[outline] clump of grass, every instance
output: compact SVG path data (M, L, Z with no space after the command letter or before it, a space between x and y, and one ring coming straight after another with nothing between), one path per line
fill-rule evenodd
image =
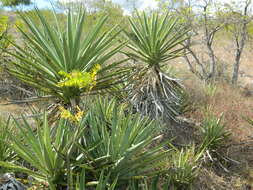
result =
M253 119L247 118L245 118L248 123L253 127Z
M205 96L211 97L215 96L217 92L218 88L216 84L212 83L208 83L210 84L206 84L204 88L204 93L207 95Z
M242 91L238 88L233 87L226 83L216 83L217 91L214 96L207 96L204 89L205 87L198 82L200 81L193 80L189 80L191 81L186 81L186 85L189 93L189 100L192 104L191 105L191 110L186 115L190 117L197 122L202 122L206 117L206 112L202 109L210 108L209 110L212 114L217 116L223 113L223 119L226 123L226 128L230 130L232 138L235 143L243 141L248 140L248 137L252 130L249 123L245 121L244 117L248 117L253 118L253 114L252 110L253 104L252 97L245 96Z

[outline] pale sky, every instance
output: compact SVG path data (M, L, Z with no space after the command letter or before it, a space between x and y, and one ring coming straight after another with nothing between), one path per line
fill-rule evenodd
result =
M154 0L138 0L135 6L137 6L134 8L137 8L141 10L148 8L149 8L153 9L157 7L157 2ZM126 1L128 0L112 0L112 2L116 3L121 5L125 11L125 13L129 13L132 8L133 7L128 7L132 5L128 2Z
M137 8L142 10L148 8L153 8L157 7L157 2L154 0L138 0L140 1L136 4ZM49 7L51 6L50 1L50 0L37 0L33 0L34 3L40 8L44 8ZM126 1L128 0L112 0L112 2L119 4L123 7L126 12L128 12L130 8L128 7L130 6L129 2ZM77 1L79 0L59 0L63 2ZM52 2L55 0L51 0L52 1Z
M136 4L136 8L140 9L141 10L148 8L149 8L153 9L157 7L157 3L156 0L138 0ZM50 1L53 2L56 0L31 0L40 8L44 8L51 7ZM125 11L125 13L129 13L131 9L130 3L126 0L111 0L112 2L117 3L122 6ZM238 3L242 3L246 0L214 0L214 2L227 3L236 2L238 5ZM79 1L81 0L59 0L63 2ZM195 4L200 4L204 1L202 0L196 0ZM240 4L239 6L237 5L239 9L240 6L241 8ZM135 0L129 0L132 2Z

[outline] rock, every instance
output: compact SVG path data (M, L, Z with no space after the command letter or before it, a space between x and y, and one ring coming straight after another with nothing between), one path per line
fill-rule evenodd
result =
M0 177L0 190L25 190L27 189L23 184L16 180L13 176L13 174L7 173Z

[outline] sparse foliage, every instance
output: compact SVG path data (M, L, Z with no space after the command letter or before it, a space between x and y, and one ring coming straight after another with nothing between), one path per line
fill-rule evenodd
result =
M31 4L31 0L0 0L0 3L2 3L2 6L7 6L11 7L21 5L27 5Z

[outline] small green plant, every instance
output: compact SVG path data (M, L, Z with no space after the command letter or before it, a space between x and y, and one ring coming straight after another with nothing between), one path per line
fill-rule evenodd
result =
M176 190L179 189L186 189L184 188L190 189L192 188L194 180L197 178L200 165L200 164L199 160L201 156L196 150L195 146L191 146L191 147L185 149L177 150L177 149L171 153L171 162L170 171L167 175L167 179L172 188Z
M223 118L223 114L219 117L217 117L211 113L207 113L207 115L203 122L201 126L201 143L198 150L199 153L207 165L207 163L212 165L209 166L221 167L220 168L228 173L228 169L223 165L231 161L237 163L239 163L238 162L231 159L226 156L222 151L222 149L226 143L227 140L230 135L230 132L225 129L225 126L222 120Z
M207 83L209 84L206 84L204 88L204 92L208 97L212 97L216 95L218 89L216 84L211 83Z
M246 117L245 119L253 128L253 119L249 118Z
M211 114L207 114L207 115L203 122L201 126L201 129L202 143L199 150L201 151L199 152L206 151L215 151L218 149L222 146L223 146L230 134L225 128L225 126L222 122L223 115L217 118L217 117Z

